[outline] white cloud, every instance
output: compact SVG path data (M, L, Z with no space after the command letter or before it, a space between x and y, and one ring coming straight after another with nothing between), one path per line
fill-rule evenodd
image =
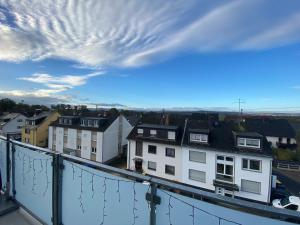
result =
M0 26L0 60L10 61L39 60L50 57L57 57L77 61L80 65L89 66L96 68L103 65L134 66L142 65L171 57L177 53L187 51L204 52L250 50L259 50L299 42L300 38L300 5L299 1L276 0L276 2L264 0L241 1L237 0L214 1L208 0L175 0L171 1L159 0L146 1L132 0L99 0L79 1L71 0L67 1L53 0L0 0L0 5L8 10L1 11L0 19L4 21Z
M0 97L24 98L31 99L39 99L37 98L46 99L51 99L51 102L71 102L76 97L65 94L64 92L73 88L79 86L86 84L87 80L94 77L99 76L105 73L102 71L98 71L96 72L80 76L70 75L54 76L49 74L43 74L37 73L30 76L23 77L17 78L20 80L26 81L39 84L45 86L46 88L35 89L31 90L0 90Z

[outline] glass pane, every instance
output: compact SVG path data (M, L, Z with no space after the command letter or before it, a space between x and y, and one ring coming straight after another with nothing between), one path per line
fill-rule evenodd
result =
M258 139L246 139L246 145L248 146L259 147L260 140Z
M52 165L51 167L52 160L52 156L44 153L33 151L29 149L21 147L16 145L15 160L15 178L16 200L19 202L48 224L53 224L51 223L52 211Z
M206 161L206 154L205 152L189 151L189 160L192 161L203 163L207 162Z
M217 167L217 173L225 174L224 173L224 164L219 164L218 162Z
M233 166L231 165L226 165L226 175L233 175Z
M224 160L224 156L217 156L217 159L220 160Z
M65 167L63 171L62 182L62 223L65 225L88 225L92 224L117 225L127 225L131 224L140 225L149 224L150 211L145 196L149 189L149 185L122 178L118 176L114 175L90 168L86 166L64 160Z
M174 175L175 173L175 167L174 166L166 165L165 168L165 173L167 174Z
M259 172L260 168L260 161L256 160L250 160L250 169L254 170L258 170Z
M242 179L241 182L241 190L247 192L253 193L260 194L261 190L261 183L259 182L251 181Z
M248 160L247 159L243 159L242 162L242 168L244 169L248 169Z
M189 169L189 179L197 181L204 182L206 181L206 173L202 171L192 170L194 169Z

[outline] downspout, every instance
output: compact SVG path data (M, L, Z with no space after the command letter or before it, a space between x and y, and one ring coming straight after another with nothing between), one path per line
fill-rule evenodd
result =
M189 119L185 119L185 122L184 129L181 141L181 148L183 145L183 141L185 136L186 128L188 120Z

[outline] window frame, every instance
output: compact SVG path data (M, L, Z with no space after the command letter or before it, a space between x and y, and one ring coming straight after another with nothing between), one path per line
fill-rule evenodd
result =
M150 130L150 136L156 136L157 134L157 130L151 129Z
M240 147L252 148L259 149L261 148L261 139L257 138L251 138L241 137L237 137L237 146ZM247 140L256 141L258 141L258 146L248 145L247 144ZM242 140L244 140L242 144L239 142Z
M190 142L199 143L208 143L208 134L196 133L190 133ZM199 136L199 138L195 138L195 137ZM204 141L203 138L203 137L205 137ZM194 138L192 138L193 136Z
M156 155L157 153L157 146L153 145L148 145L148 154L151 154ZM150 146L153 147L155 147L155 153L150 152L149 149L150 151Z
M216 180L221 180L219 181L230 183L234 183L235 177L235 157L233 156L220 155L216 155L216 171L215 169L216 176ZM222 164L224 172L222 173L218 172L218 164ZM231 181L229 181L222 179L218 178L218 176L219 174L219 177L222 176L230 177L231 179ZM231 166L232 168L232 175L227 173L227 166ZM227 158L231 158L233 160L227 160ZM217 159L219 158L223 158L223 160L221 159Z
M166 164L165 167L165 174L175 176L175 166ZM174 173L168 173L167 171L167 167L172 168L174 168Z
M147 166L148 170L155 171L156 171L157 167L157 163L152 161L148 161ZM153 168L149 167L149 163L154 163L155 164L155 168Z
M176 154L175 152L176 152L175 148L166 147L165 150L165 155L166 157L175 158ZM174 155L168 155L167 153L168 151L166 150L173 150L174 151Z
M168 137L168 140L175 140L176 138L176 132L174 131L168 131L168 135L167 133Z
M189 150L189 161L192 162L201 163L206 164L206 152L191 150ZM205 160L203 161L191 160L191 152L193 152L200 153L205 155Z
M243 158L242 157L242 161L241 166L242 164L242 170L245 170L253 172L260 172L261 174L262 170L262 160L253 159ZM250 169L251 161L255 161L259 162L259 170L251 169L251 167ZM244 164L243 166L244 160L248 161L247 162L247 168L244 168Z
M245 179L241 179L241 191L243 192L255 194L261 195L262 188L261 187L261 182L254 181ZM243 180L246 181L255 183L260 184L259 189L259 193L257 192L250 191L246 191L244 190L242 185L243 183L242 182Z
M188 176L189 180L196 181L197 182L206 183L206 172L204 171L197 170L193 169L189 169L188 172ZM200 173L204 173L204 182L203 180L199 180L191 178L191 171L200 172Z

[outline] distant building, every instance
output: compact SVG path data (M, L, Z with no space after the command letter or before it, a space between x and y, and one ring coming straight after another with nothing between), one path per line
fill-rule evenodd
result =
M25 120L28 118L23 115L19 113L10 113L1 117L0 118L0 135L5 136L8 134L10 134L11 138L15 139L16 140L21 140L22 127L25 125Z
M273 148L290 148L292 149L297 147L296 134L295 130L294 129L290 124L288 120L284 119L269 119L263 118L265 119L246 119L245 122L245 127L249 130L254 130L264 135Z
M103 117L61 116L58 120L51 124L49 128L49 149L55 151L72 155L104 163L108 162L122 154L123 146L126 146L127 142L127 137L133 127L123 115L115 115L117 116Z
M22 142L41 147L47 147L48 145L48 128L51 122L56 121L59 116L60 115L56 112L44 111L43 112L37 111L34 116L31 117L26 120L25 125L22 130Z
M238 129L239 125L232 122L217 122L211 123L192 120L186 120L186 123L181 123L169 125L145 124L137 125L128 136L128 155L127 168L133 170L160 177L184 183L208 190L212 191L218 194L249 199L268 203L270 200L272 165L272 151L266 138L258 132L247 132L246 130Z

